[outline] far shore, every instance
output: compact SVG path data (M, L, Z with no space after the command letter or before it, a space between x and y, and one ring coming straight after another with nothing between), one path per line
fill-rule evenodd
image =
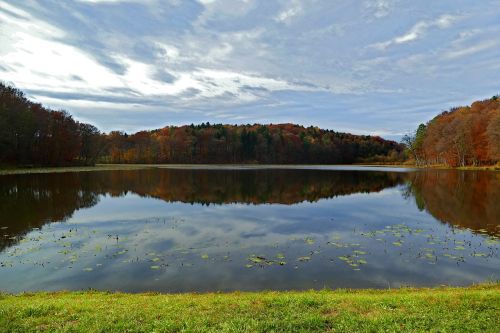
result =
M359 163L357 164L352 164L357 166L386 167L408 168L415 169L435 169L458 170L479 170L496 171L500 171L500 164L495 165L473 166L454 167L452 166L442 164L418 166L414 164L406 164L374 163Z
M237 169L241 170L248 169L320 169L324 168L341 169L350 169L365 168L368 170L375 170L386 169L393 171L400 169L426 169L471 170L500 171L500 165L488 166L478 166L452 167L443 165L418 166L410 164L388 164L366 163L357 163L359 164L339 165L295 164L97 164L94 166L77 166L45 167L0 167L0 175L27 174L53 173L76 172L106 171L123 170L136 170L160 168L171 169L225 169L230 170Z

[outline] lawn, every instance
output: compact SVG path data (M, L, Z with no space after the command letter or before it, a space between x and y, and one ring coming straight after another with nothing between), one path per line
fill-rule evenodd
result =
M402 332L500 332L500 284L494 283L463 288L446 287L429 289L358 290L279 292L184 294L133 294L86 291L81 292L27 293L16 295L0 294L0 332L35 332L39 331L76 332Z

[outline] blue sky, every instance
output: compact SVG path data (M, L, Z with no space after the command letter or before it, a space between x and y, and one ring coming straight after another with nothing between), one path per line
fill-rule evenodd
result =
M275 123L290 122L362 134L374 134L389 138L398 138L447 108L490 97L500 92L500 0L430 0L426 1L382 0L286 0L128 0L4 1L0 2L0 79L25 91L28 96L53 108L68 110L76 119L89 122L106 131L120 129L128 131L202 122L221 123Z

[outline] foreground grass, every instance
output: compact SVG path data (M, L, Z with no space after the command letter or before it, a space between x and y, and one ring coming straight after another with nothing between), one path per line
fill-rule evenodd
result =
M500 325L500 283L463 288L409 289L389 290L274 292L215 294L132 294L93 292L65 292L12 295L0 295L0 332L33 332L42 331L75 332L326 332L431 332L498 332Z

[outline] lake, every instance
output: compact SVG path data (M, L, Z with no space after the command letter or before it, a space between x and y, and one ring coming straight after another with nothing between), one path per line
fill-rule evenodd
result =
M291 290L334 288L391 288L407 286L468 285L500 278L500 173L487 171L423 170L388 168L299 166L295 167L197 167L12 175L0 176L0 290L8 292L43 290L71 290L92 289L125 291L194 292L246 290Z

